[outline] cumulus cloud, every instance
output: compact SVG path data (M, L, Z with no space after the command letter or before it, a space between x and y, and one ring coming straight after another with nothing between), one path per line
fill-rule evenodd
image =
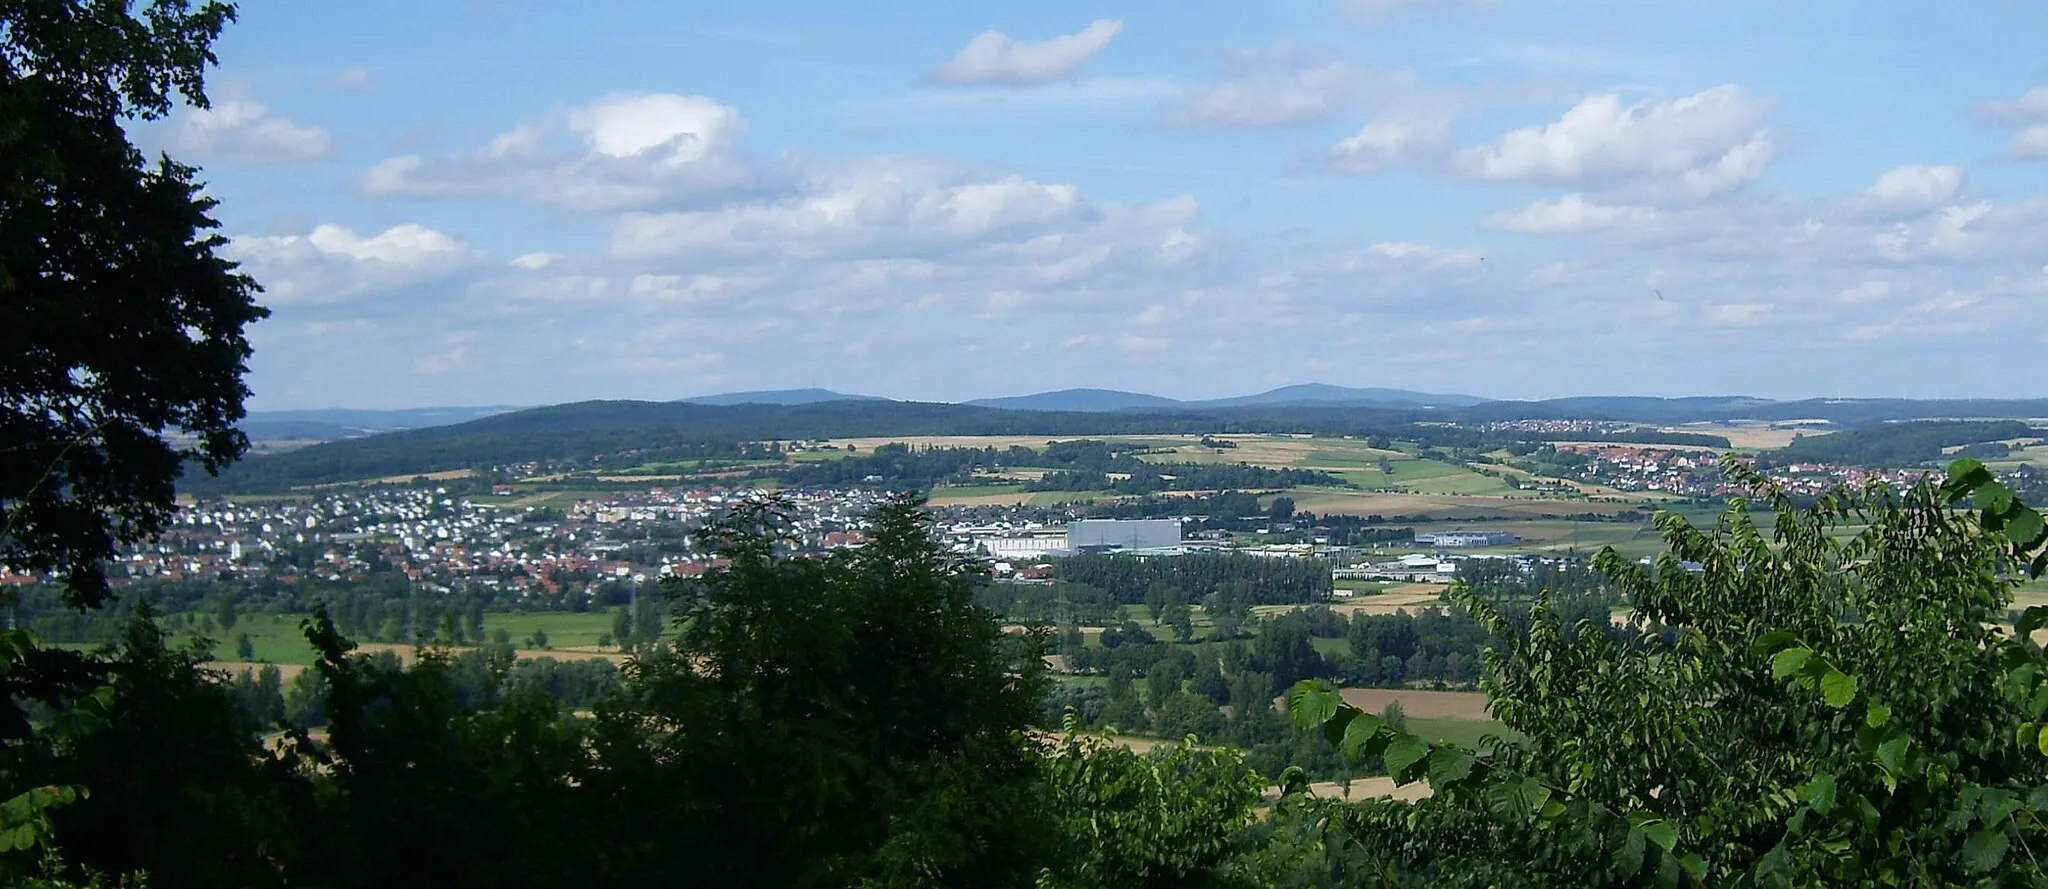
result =
M1058 224L1086 218L1093 213L1073 185L1041 183L1013 176L998 179L940 184L881 178L851 178L818 192L791 199L730 205L711 210L627 214L614 222L610 250L620 256L691 255L760 255L819 256L880 249L913 253L971 246L987 241L1021 238Z
M1911 207L1932 208L1955 198L1963 183L1963 171L1957 166L1907 165L1887 171L1867 190L1866 194L1879 201L1889 204Z
M1656 211L1643 207L1599 204L1575 192L1553 201L1538 201L1519 211L1495 213L1486 219L1488 227L1511 232L1540 235L1585 233L1624 224L1640 224L1655 218Z
M191 160L259 165L301 163L331 159L336 153L335 141L329 131L316 126L302 124L273 113L266 105L248 101L224 101L207 108L190 108L177 115L170 124L166 142L172 153Z
M1077 74L1105 49L1124 27L1119 19L1097 19L1081 31L1038 41L1021 41L996 30L988 30L971 39L960 51L925 76L931 82L952 85L996 84L1017 87L1038 85Z
M1718 360L1734 390L1786 385L1776 352L1820 351L1847 376L1894 368L1906 334L1938 342L1943 304L1974 323L2023 330L2048 294L2048 198L1977 200L1959 169L1934 165L1905 166L1832 198L1725 189L1708 201L1673 201L1693 173L1731 168L1745 133L1768 132L1767 111L1711 139L1674 108L1681 102L1618 103L1601 124L1531 128L1543 150L1501 180L1568 186L1540 200L1518 199L1484 220L1496 232L1573 236L1570 262L1537 261L1497 243L1484 254L1455 240L1256 237L1209 224L1193 197L1120 204L1066 182L920 157L804 157L776 187L666 193L607 215L600 247L484 258L451 236L415 225L361 233L335 226L235 240L229 252L268 285L282 322L268 325L258 386L298 386L310 401L359 402L364 391L411 392L432 371L436 397L482 403L612 397L670 398L694 392L804 385L807 377L896 397L965 398L1017 390L1017 366L1046 367L1045 388L1113 384L1176 394L1276 372L1285 383L1357 368L1353 385L1445 385L1497 396L1537 395L1525 380L1591 379L1618 360L1643 370L1630 385L1681 391L1697 384L1684 369ZM527 158L531 176L593 177L621 162L641 184L707 163L759 170L733 142L745 121L713 104L620 101L543 114L472 154ZM1405 163L1448 175L1475 175L1430 116L1403 111L1371 114L1349 154L1356 170ZM1282 359L1248 359L1235 345L1263 335L1301 344ZM1457 342L1483 330L1493 357L1482 364L1426 343ZM440 339L447 330L479 330L491 347ZM523 356L567 349L574 360L536 367ZM1672 114L1683 137L1644 134ZM1495 140L1504 166L1521 146Z
M1453 146L1450 122L1444 119L1417 121L1383 118L1369 122L1355 134L1340 141L1320 157L1322 165L1335 172L1368 173L1422 162L1445 156Z
M660 93L615 94L523 122L478 149L437 158L403 155L382 160L361 179L360 188L375 197L448 198L503 195L576 211L606 211L708 200L768 185L772 173L745 156L737 145L747 126L737 110L705 97Z
M1989 125L2015 127L2048 122L2048 86L2037 86L2030 89L2017 99L2008 101L1996 101L1981 103L1971 108L1971 113Z
M1601 189L1632 187L1660 193L1695 197L1722 194L1760 176L1781 149L1768 124L1776 103L1749 94L1730 83L1671 101L1646 100L1628 104L1617 94L1597 94L1586 97L1553 123L1514 130L1482 145L1460 152L1454 165L1460 174L1474 179L1533 182Z
M1165 123L1178 128L1243 129L1319 123L1372 110L1441 108L1452 99L1446 91L1429 87L1413 70L1365 67L1338 60L1329 51L1282 40L1264 46L1216 53L1217 69L1212 80L1166 112Z
M2008 157L2021 160L2048 159L2048 86L2035 86L2015 100L1985 102L1972 107L1970 112L1987 125L2000 128L2013 128L2017 130L2008 142Z
M265 287L264 302L283 306L337 302L386 291L447 275L474 263L478 257L467 245L441 232L415 224L401 224L367 238L346 227L330 224L317 226L304 235L249 236L232 238L223 252Z
M2008 145L2008 153L2016 159L2030 160L2048 158L2048 124L2037 124L2015 133Z

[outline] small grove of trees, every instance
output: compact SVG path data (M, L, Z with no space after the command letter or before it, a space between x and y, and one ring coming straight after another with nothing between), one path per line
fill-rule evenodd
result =
M1325 601L1334 587L1329 564L1313 560L1262 558L1237 554L1221 555L1197 554L1151 559L1108 554L1073 556L1052 561L1056 578L1105 590L1121 604L1141 604L1155 584L1186 590L1195 601L1220 593L1248 604L1292 604Z

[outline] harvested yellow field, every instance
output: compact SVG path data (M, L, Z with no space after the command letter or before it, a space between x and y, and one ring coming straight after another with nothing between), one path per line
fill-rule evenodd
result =
M1329 471L1341 471L1358 468L1363 462L1381 459L1408 460L1410 456L1397 451L1372 448L1359 441L1346 439L1280 437L1248 435L1218 435L1210 438L1231 441L1236 447L1218 451L1200 446L1198 439L1175 448L1172 455L1157 455L1153 458L1188 462L1241 463L1277 468L1323 469ZM1342 456L1343 460L1331 460L1331 456Z
M1312 782L1307 787L1308 794L1316 798L1355 801L1377 798L1390 798L1403 801L1412 802L1429 797L1432 792L1427 782L1417 781L1397 786L1391 777L1379 777L1355 778L1346 784L1342 782ZM1266 799L1277 799L1281 794L1280 788L1274 785L1265 792Z
M1733 448L1740 450L1772 450L1785 447L1798 435L1809 437L1827 434L1833 430L1813 427L1814 420L1771 423L1744 422L1740 423L1699 423L1665 427L1661 431L1717 435L1727 438Z
M1486 695L1480 692L1457 692L1375 688L1346 688L1339 691L1345 703L1369 713L1377 713L1398 700L1406 717L1413 719L1447 719L1483 721L1491 718L1486 706Z

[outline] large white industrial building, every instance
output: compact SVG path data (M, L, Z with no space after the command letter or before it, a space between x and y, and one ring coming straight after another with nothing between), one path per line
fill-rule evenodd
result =
M1002 560L1023 560L1088 553L1121 552L1156 553L1175 550L1181 546L1181 522L1177 518L1135 520L1082 520L1060 527L962 529L964 549Z
M1067 526L1068 548L1075 553L1154 550L1178 547L1181 543L1181 520L1177 518L1111 521L1106 519L1076 521Z

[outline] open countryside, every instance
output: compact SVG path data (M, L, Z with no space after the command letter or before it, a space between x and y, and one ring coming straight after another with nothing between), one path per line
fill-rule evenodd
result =
M2048 398L2040 383L2048 90L2039 62L2048 6L1968 0L1911 16L1879 5L1308 0L1283 4L581 4L239 4L226 0L0 0L0 886L38 889L537 889L689 886L795 889L2006 889L2048 882Z

